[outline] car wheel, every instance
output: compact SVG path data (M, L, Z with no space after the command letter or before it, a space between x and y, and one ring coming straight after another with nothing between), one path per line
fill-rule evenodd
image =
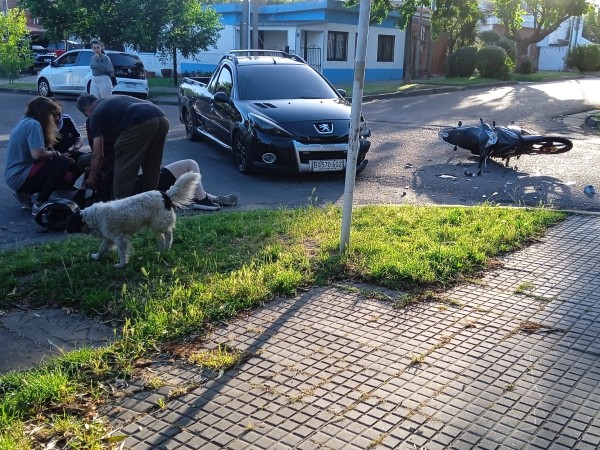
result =
M186 136L188 140L193 141L200 141L200 136L195 130L195 125L192 114L187 111L184 108L183 113L183 118L185 126Z
M37 89L40 96L45 97L50 97L53 95L52 94L49 83L45 78L41 78L38 82L38 89Z
M241 173L251 173L249 161L249 157L244 138L241 132L237 132L234 138L234 143L233 150L235 162L238 169Z

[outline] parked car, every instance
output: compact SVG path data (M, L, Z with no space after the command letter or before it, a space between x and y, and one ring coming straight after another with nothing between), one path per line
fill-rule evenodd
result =
M50 52L44 47L40 45L31 45L32 56L33 58L33 63L31 66L24 70L24 73L31 75L35 75L37 71L45 67L55 60L57 56L54 52Z
M184 78L180 86L178 99L181 122L185 125L187 138L191 140L205 138L232 151L238 170L244 174L258 169L293 172L344 171L346 166L351 114L351 106L344 98L345 92L336 90L328 80L299 57L284 52L267 50L232 51L223 57L210 78ZM370 133L362 116L356 172L363 170L367 163L366 155L371 143L366 139Z
M61 40L59 41L50 41L47 46L47 50L54 52L58 56L60 56L66 52L72 50L85 48L85 44L78 42L67 40Z
M90 93L92 74L89 64L93 53L91 49L81 49L69 51L65 53L39 72L37 79L37 89L40 96L51 96L55 94L73 94ZM146 99L149 91L144 65L138 56L130 53L107 50L106 53L113 65L118 83L113 89L113 93L131 95L139 98Z

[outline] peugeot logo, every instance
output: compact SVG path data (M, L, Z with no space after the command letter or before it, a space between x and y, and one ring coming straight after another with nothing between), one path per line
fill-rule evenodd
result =
M316 130L319 134L332 134L333 132L333 123L315 123L314 126Z

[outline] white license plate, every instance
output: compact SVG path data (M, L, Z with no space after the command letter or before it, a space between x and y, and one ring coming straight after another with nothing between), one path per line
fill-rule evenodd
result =
M337 160L310 160L311 170L315 172L328 171L335 171L344 170L346 161L342 159Z
M44 58L43 61L46 62L51 62L52 60L52 58Z
M125 86L128 88L136 88L137 84L135 83L127 83L126 81Z

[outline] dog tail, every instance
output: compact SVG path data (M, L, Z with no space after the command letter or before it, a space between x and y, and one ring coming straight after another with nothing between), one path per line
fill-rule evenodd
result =
M182 206L188 204L194 196L196 187L200 179L200 174L193 172L187 172L178 178L173 186L172 185L166 193L174 204L177 206Z

